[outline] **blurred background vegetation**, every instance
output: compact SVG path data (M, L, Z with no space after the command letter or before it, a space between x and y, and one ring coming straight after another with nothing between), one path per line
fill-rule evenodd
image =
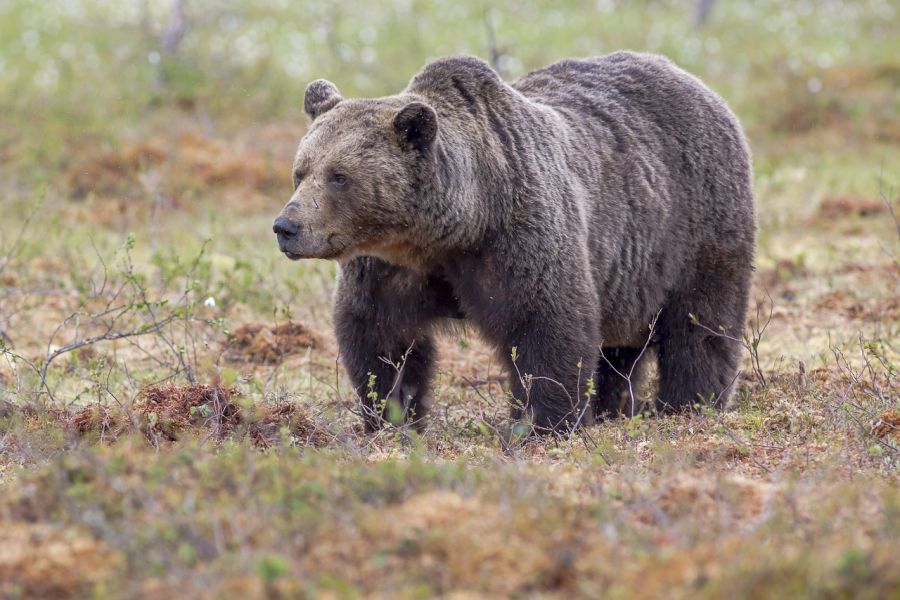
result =
M786 213L805 214L830 194L877 196L881 184L896 185L900 153L900 7L890 0L800 0L796 2L719 0L551 1L416 0L327 2L150 0L69 0L39 3L26 0L0 2L0 188L5 213L19 217L0 223L0 234L9 240L38 196L47 199L51 225L77 222L70 199L92 213L95 225L110 226L120 244L122 230L133 230L172 206L185 209L165 227L175 235L195 230L210 238L227 188L244 198L229 207L250 215L255 240L267 239L267 222L290 190L289 166L296 142L308 124L301 107L305 84L320 76L336 82L346 97L396 94L426 61L448 54L469 53L491 61L507 80L563 57L594 55L625 49L663 53L721 93L745 125L754 152L757 192L761 205L762 245L772 227L784 224Z
M272 250L268 226L290 190L289 168L294 149L308 122L301 108L305 84L320 76L336 82L346 97L394 94L430 59L460 52L490 60L507 80L558 59L629 49L662 53L706 81L728 101L748 131L753 151L760 220L760 264L770 266L785 257L827 261L827 252L816 255L816 244L797 241L803 248L784 248L787 238L775 235L810 217L828 199L872 199L900 182L900 7L890 0L721 0L551 1L416 0L327 2L151 0L68 0L42 3L25 0L0 2L0 167L0 251L8 249L23 222L39 202L44 232L66 231L23 242L22 256L88 254L88 240L104 251L120 245L126 232L148 233L154 250L167 246L192 256L207 238L214 238L213 250L244 257L259 269L278 274L289 272ZM330 269L310 263L301 272Z
M900 86L900 6L889 0L716 1L658 0L576 2L399 0L380 2L353 0L338 2L143 0L70 0L40 3L24 0L5 0L0 6L0 105L4 106L0 148L22 150L46 168L57 168L83 137L116 138L116 132L158 112L178 112L201 120L208 131L224 131L250 123L293 121L299 134L305 122L300 109L305 83L320 76L335 81L347 96L378 96L397 92L426 61L448 54L473 54L491 61L507 79L563 57L597 55L624 48L664 54L708 82L730 102L757 142L764 136L794 136L822 125L840 126L841 143L858 145L863 138L885 144L900 143L897 90Z

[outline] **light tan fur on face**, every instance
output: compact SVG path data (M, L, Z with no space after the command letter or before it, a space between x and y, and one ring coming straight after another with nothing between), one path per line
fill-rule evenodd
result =
M363 101L342 101L317 117L309 131L300 141L292 169L303 177L279 217L297 225L300 231L295 240L286 243L282 250L294 257L346 259L353 256L371 255L412 268L422 268L422 251L407 236L412 210L408 201L414 194L408 152L403 152L391 124L399 110L410 103L397 97ZM329 183L337 172L346 177L346 185L337 189Z

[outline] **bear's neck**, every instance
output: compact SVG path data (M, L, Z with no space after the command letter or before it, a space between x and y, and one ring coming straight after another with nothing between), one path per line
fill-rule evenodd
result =
M527 208L530 193L540 180L540 166L537 161L537 142L523 125L535 116L524 107L528 100L501 82L503 87L486 98L460 104L458 100L437 94L421 94L438 112L439 133L430 154L430 167L434 175L422 177L424 182L438 182L432 187L426 184L421 191L430 195L431 202L441 207L444 221L437 223L443 228L439 235L445 235L450 222L455 223L458 234L453 241L459 244L480 244L485 236L509 228L513 217Z

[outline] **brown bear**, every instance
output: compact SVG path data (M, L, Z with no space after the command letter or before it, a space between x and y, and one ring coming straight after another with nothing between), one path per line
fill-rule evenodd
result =
M664 57L620 51L607 56L558 62L507 84L486 63L471 57L444 58L426 65L400 94L376 99L343 99L334 84L318 79L307 87L303 108L313 122L299 145L293 167L294 193L273 225L280 249L288 258L331 258L341 263L335 296L335 324L340 355L360 399L366 426L371 431L383 424L385 406L398 407L407 418L419 422L424 417L435 360L434 332L444 323L469 323L494 347L509 372L515 418L526 418L537 431L566 431L600 415L632 410L622 398L634 389L641 364L651 356L658 358L660 382L656 408L669 413L703 402L722 406L736 378L754 258L756 224L749 152L738 121L719 96Z

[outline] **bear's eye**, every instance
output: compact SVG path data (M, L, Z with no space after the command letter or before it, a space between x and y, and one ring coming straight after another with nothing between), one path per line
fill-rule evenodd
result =
M292 175L294 188L296 189L299 185L303 179L303 175L301 171L299 170L295 170Z
M347 183L347 178L344 174L336 173L331 176L329 183L336 188L341 188Z

